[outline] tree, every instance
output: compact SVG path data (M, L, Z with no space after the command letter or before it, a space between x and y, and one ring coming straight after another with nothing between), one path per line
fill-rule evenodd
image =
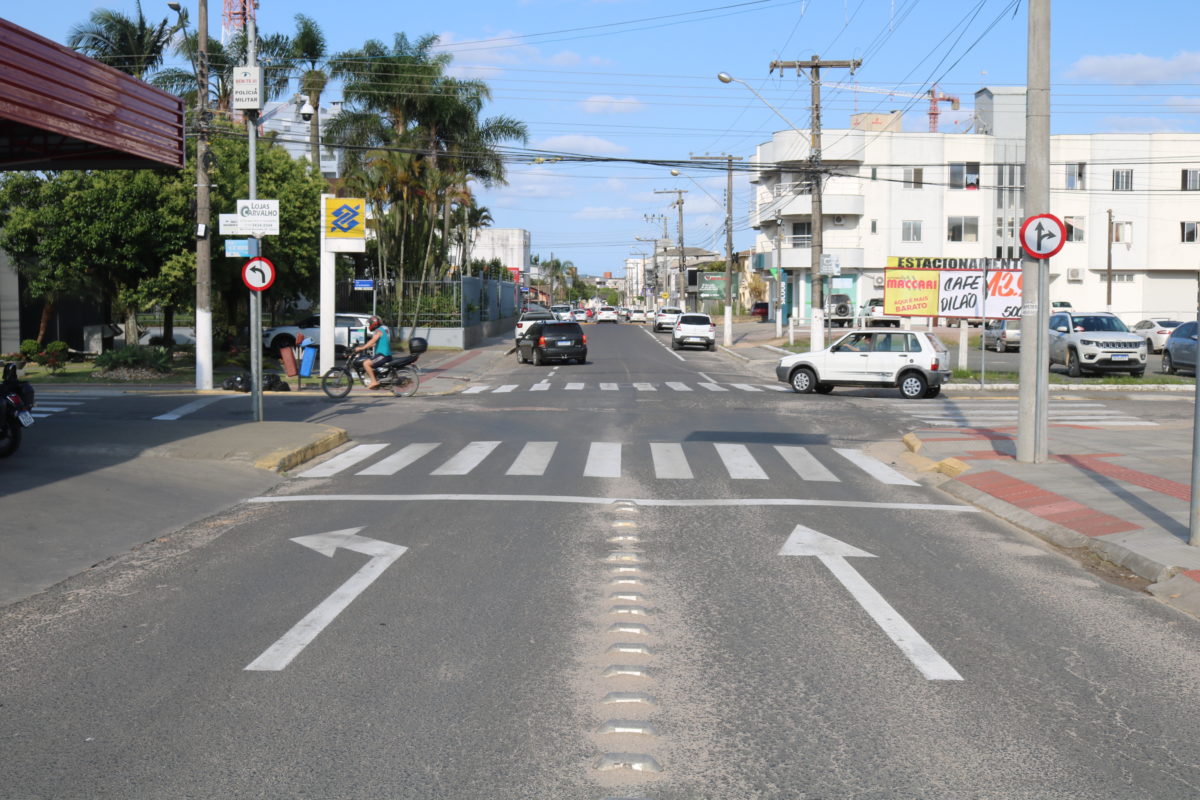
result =
M136 18L129 17L117 11L106 9L93 10L87 22L74 26L67 40L68 46L103 63L143 80L161 64L167 48L176 34L186 23L186 12L180 12L177 22L173 25L165 18L157 24L149 24L143 13L140 0L136 0Z

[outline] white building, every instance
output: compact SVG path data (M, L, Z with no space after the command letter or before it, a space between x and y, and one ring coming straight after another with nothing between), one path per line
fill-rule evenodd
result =
M893 258L994 259L992 266L1015 266L1022 253L1017 239L1023 216L1025 103L1023 87L987 87L976 93L975 120L970 133L903 132L895 120L859 115L851 129L823 130L822 161L829 173L822 193L824 250L839 260L842 276L827 279L826 292L846 293L858 304L882 295L883 270ZM1197 274L1200 264L1200 133L1056 135L1051 140L1051 212L1068 224L1068 242L1050 262L1050 300L1068 300L1078 309L1103 309L1107 306L1108 210L1113 211L1113 310L1130 323L1148 315L1194 316ZM756 148L752 227L756 229L754 268L761 271L781 265L787 277L788 307L797 301L800 317L809 314L812 200L804 169L810 156L806 137L789 129Z
M529 230L512 228L495 228L485 227L474 232L468 256L472 260L490 261L497 258L505 268L519 268L524 279L531 275L531 236Z
M307 99L298 95L289 100L268 103L263 110L259 127L261 134L275 133L276 143L288 151L293 158L311 160L311 121L303 119L300 112ZM320 148L321 175L330 179L339 177L339 166L337 156L332 150ZM329 120L341 113L341 101L320 108L317 119L321 136Z

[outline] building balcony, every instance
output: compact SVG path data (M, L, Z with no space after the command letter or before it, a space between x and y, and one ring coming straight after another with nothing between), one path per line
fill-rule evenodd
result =
M785 218L792 217L812 217L812 193L803 194L785 194L766 204L759 204L754 227L771 222L778 216ZM865 208L865 198L860 194L838 194L826 192L822 196L823 214L826 218L833 216L863 216Z

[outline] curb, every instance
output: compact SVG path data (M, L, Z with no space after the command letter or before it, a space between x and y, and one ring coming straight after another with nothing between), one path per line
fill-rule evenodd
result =
M738 359L748 363L753 359L736 352L732 348L720 345L720 349L724 352Z
M1188 384L1101 384L1097 385L1081 384L1048 384L1049 392L1059 391L1072 392L1106 391L1115 392L1162 392L1195 393L1195 386ZM1019 391L1019 384L1012 383L980 385L952 382L943 385L943 392L964 391L968 392L999 391Z
M258 458L253 464L257 468L277 472L285 472L317 456L325 453L348 441L347 430L330 427L327 431L311 442L298 448L276 450Z

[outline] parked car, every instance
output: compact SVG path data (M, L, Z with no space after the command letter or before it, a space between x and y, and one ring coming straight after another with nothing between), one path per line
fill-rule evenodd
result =
M638 308L631 309L629 321L634 322L639 322L643 323L646 322L646 309Z
M1072 304L1068 301L1051 301L1051 310L1064 309L1068 309L1068 310L1073 308Z
M766 321L769 315L769 303L761 301L753 303L750 312L750 316L759 318L760 321Z
M320 315L315 315L300 320L294 325L276 326L265 330L262 335L263 346L274 355L282 348L295 346L301 335L305 338L320 341ZM370 317L369 314L340 314L335 314L335 351L338 356L343 355L349 346L361 343Z
M589 317L588 311L586 309L578 308L573 310L571 320L575 322L587 322Z
M1146 341L1148 353L1156 353L1162 351L1165 344L1174 329L1181 325L1182 321L1159 318L1152 318L1140 321L1131 330L1135 333L1141 335Z
M618 316L625 321L629 321L631 317L631 309L626 307L619 307L618 310Z
M836 386L897 387L904 399L935 398L951 377L947 351L938 337L931 333L914 331L886 332L869 329L859 329L847 333L823 350L786 356L779 361L776 370L777 379L790 385L795 392L828 394Z
M680 315L672 331L672 349L677 350L688 345L700 345L711 351L715 351L716 327L710 316L706 314L686 313Z
M550 310L559 321L573 321L573 310L571 306L566 304L551 305Z
M863 319L863 324L868 326L893 327L900 327L901 317L885 315L884 298L872 298L860 308L860 315Z
M1113 371L1128 371L1134 378L1144 375L1147 359L1146 341L1137 334L1132 333L1118 317L1108 312L1078 312L1069 310L1055 312L1050 318L1049 363L1065 365L1069 376L1076 377L1086 373Z
M1004 353L1011 349L1019 349L1021 338L1021 319L1000 319L988 321L983 332L983 346L994 350L999 353Z
M1195 373L1196 365L1197 339L1199 326L1196 321L1188 321L1174 328L1165 343L1162 352L1162 371L1167 374L1174 374L1180 369Z
M684 313L681 308L668 306L659 309L655 315L653 325L654 332L672 329L677 321L679 316Z
M848 327L852 325L854 320L854 312L853 301L849 295L837 293L828 296L825 307L825 316L830 322L832 327Z
M518 343L524 333L530 325L537 321L553 321L557 319L555 315L548 311L531 311L522 315L516 325L515 338Z
M609 306L601 306L595 316L595 321L598 325L601 322L611 322L615 324L619 322L619 312L615 307Z
M587 358L587 338L578 322L536 321L526 331L517 344L517 358L520 363L531 363L536 367L550 361L560 361L584 363Z

